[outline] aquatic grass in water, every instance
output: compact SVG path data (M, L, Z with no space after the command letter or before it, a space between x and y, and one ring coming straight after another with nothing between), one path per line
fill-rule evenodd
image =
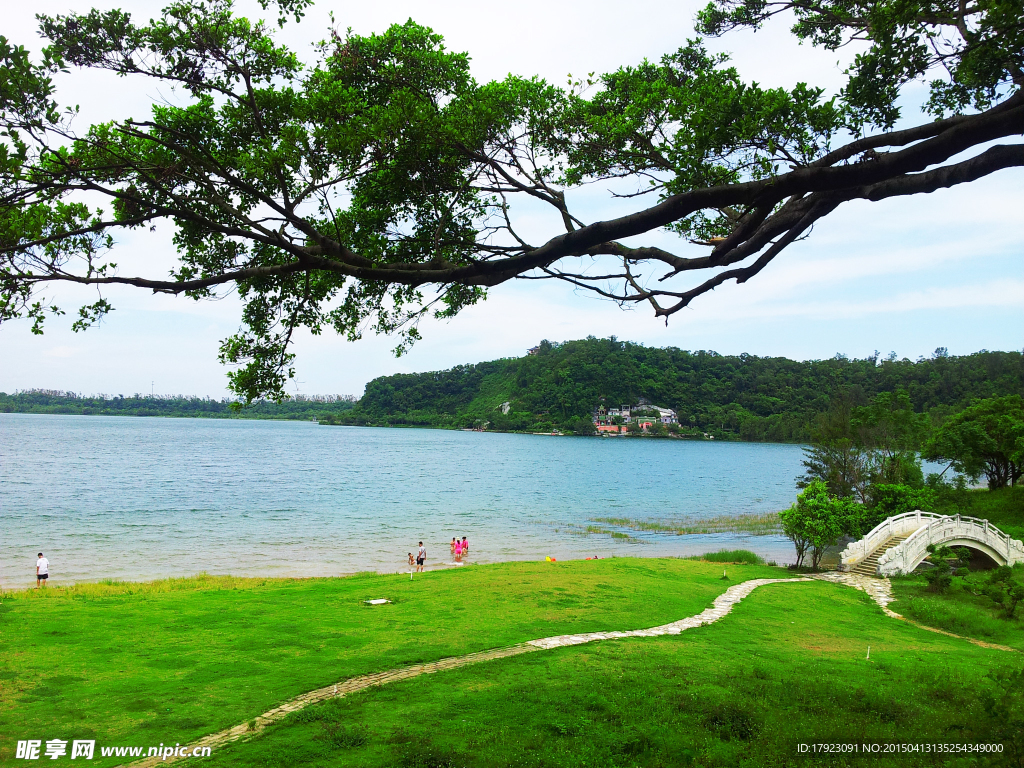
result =
M735 550L727 550L723 549L718 551L706 553L689 557L690 560L701 560L709 562L724 563L741 563L753 565L764 565L766 560L752 551L739 549Z
M781 523L777 512L733 515L734 516L719 516L698 520L679 522L663 522L642 520L631 518L602 517L592 518L592 522L628 528L635 530L680 535L689 535L731 533L743 533L755 535L773 535L781 532Z
M624 532L616 531L600 526L593 525L579 526L570 524L565 526L567 530L574 534L586 536L593 535L609 535L612 539L625 540L633 542L639 542L636 538Z

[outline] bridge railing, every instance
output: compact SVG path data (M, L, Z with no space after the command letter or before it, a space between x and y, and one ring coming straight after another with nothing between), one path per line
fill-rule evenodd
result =
M888 518L873 528L867 535L847 546L840 555L840 566L844 569L851 567L865 558L894 536L914 532L931 523L944 517L938 514L916 510Z
M883 553L878 562L878 571L883 575L893 575L910 572L924 557L930 544L949 541L955 538L962 538L982 543L1010 563L1024 559L1024 547L1009 535L990 523L987 519L957 515L953 516L941 516L916 531L903 542Z

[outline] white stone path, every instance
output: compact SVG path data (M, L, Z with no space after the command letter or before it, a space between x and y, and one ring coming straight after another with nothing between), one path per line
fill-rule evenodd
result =
M1007 651L1016 651L1009 647L988 643L919 624L904 618L887 607L894 599L890 580L847 573L824 573L808 577L775 579L753 579L731 586L714 600L712 607L699 614L668 624L642 630L598 632L557 636L529 641L520 644L352 678L307 693L286 702L256 718L251 723L244 723L204 737L188 746L217 748L254 734L269 725L309 705L372 687L493 659L509 657L526 653L605 640L673 635L718 621L730 612L734 606L759 586L777 583L806 582L820 580L850 586L867 593L888 616L905 621L917 627L940 634L965 640L983 647ZM155 757L132 762L131 768L151 768L184 759L174 757L160 758Z
M541 649L545 649L582 644L594 641L640 637L652 637L666 635L676 635L683 631L715 622L729 613L734 605L747 596L756 588L763 585L784 582L807 582L810 578L791 578L789 579L752 579L730 587L714 600L712 608L707 609L701 613L672 623L642 630L601 632L558 636L530 641L526 644Z

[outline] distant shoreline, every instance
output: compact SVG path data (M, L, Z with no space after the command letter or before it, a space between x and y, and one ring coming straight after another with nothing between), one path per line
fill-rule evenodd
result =
M668 434L660 435L620 433L616 435L604 433L585 435L528 431L489 429L471 429L434 425L398 424L340 424L321 420L315 415L278 415L238 413L192 413L136 413L113 411L96 412L86 409L78 411L27 409L13 409L0 407L0 414L64 416L99 416L139 418L191 419L216 421L235 420L307 422L327 427L349 427L379 429L415 429L488 434L512 434L559 437L618 438L662 440L669 439L690 442L720 442L762 444L801 445L806 441L798 440L789 441L769 440L746 440L738 436L722 433L709 438L695 435L678 435Z
M243 407L236 401L228 399L217 400L207 397L123 395L111 397L105 395L81 396L75 393L52 390L31 390L10 394L0 392L0 413L23 413L45 415L121 416L214 419L283 420L314 421L325 416L334 417L353 409L356 402L354 396L336 395L311 397L299 396L281 403L262 401Z

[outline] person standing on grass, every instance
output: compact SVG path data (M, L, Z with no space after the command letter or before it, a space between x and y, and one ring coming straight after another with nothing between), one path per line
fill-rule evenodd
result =
M426 551L423 542L420 540L416 561L416 572L423 572L426 556Z
M39 588L40 584L45 588L48 577L48 560L44 557L42 552L38 553L38 558L36 566L37 588Z

